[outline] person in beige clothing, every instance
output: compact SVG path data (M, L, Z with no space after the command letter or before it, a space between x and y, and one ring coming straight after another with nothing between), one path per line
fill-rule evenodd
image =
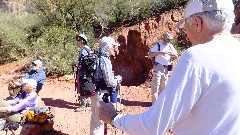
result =
M151 85L152 103L152 104L156 101L158 97L161 93L165 87L167 83L168 77L168 65L170 65L171 59L171 57L177 57L177 52L176 50L170 42L173 38L169 33L164 33L162 37L163 42L159 42L155 45L153 47L148 55L149 58L151 58L155 57L155 63L153 69L153 75Z

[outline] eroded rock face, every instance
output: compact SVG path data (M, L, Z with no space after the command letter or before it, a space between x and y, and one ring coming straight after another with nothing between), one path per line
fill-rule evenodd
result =
M235 12L234 10L235 16L235 22L232 29L232 33L235 34L240 34L240 1L237 1L236 5L235 6Z
M176 35L176 32L172 30L172 29L181 18L182 16L180 10L174 10L162 14L150 20L143 22L131 27L124 28L113 34L118 41L121 45L119 48L119 54L113 61L113 68L115 75L120 75L124 78L122 84L128 86L138 86L142 84L149 85L150 80L152 75L151 72L152 69L151 60L147 57L149 50L155 44L159 41L161 41L161 37L163 33L168 32L172 34L172 35Z

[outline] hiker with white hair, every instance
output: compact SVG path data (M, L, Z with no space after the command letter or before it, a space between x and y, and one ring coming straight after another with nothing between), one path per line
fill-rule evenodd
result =
M112 65L110 59L110 55L115 56L116 51L117 47L115 46L120 46L113 38L109 37L104 37L99 40L99 45L97 67L95 75L96 85L96 93L95 95L91 97L91 109L92 115L91 113L90 131L90 135L103 135L104 133L104 122L99 119L98 114L99 101L109 102L107 98L111 90L115 87L117 87L118 83L120 83L122 79L122 77L118 75L114 76L112 73Z
M43 63L39 60L36 60L32 62L32 70L31 70L24 76L19 79L17 79L13 81L10 82L8 86L9 94L11 96L7 98L10 99L14 98L20 94L22 90L21 89L22 84L23 86L22 79L34 79L37 83L36 89L35 87L37 93L39 93L39 92L42 88L44 84L46 78L46 74L42 67L43 67Z
M172 135L236 135L240 134L240 99L240 85L239 81L240 71L239 69L240 65L239 57L240 44L238 40L233 37L230 33L231 28L234 21L234 7L232 1L226 0L190 0L187 6L184 17L177 26L184 27L187 33L187 37L193 45L183 53L178 62L166 87L153 105L146 111L142 113L134 115L126 114L117 114L112 104L100 103L100 109L99 116L103 121L116 127L132 135L162 135L172 127Z
M83 34L80 34L76 36L76 39L77 45L80 49L78 57L78 61L77 62L73 61L71 64L71 65L74 69L74 66L77 67L77 75L76 75L78 80L77 80L78 82L80 77L80 73L79 71L81 67L81 65L80 65L82 60L84 56L89 55L91 52L91 50L87 44L88 42L87 36ZM75 109L75 112L85 111L86 107L88 107L89 106L91 102L90 98L85 98L85 97L80 95L78 98L80 106L79 108ZM79 85L79 83L76 84ZM76 86L79 87L81 86ZM80 93L79 91L78 93Z
M167 32L162 35L162 42L159 42L152 47L148 55L148 57L153 59L153 75L151 85L152 104L154 103L162 92L166 85L168 80L169 71L170 71L168 67L171 66L171 61L173 58L177 58L177 52L173 45L171 44L171 40L173 40L173 36Z
M4 100L0 101L0 118L7 118L5 119L9 122L20 122L21 118L28 110L33 110L37 105L37 101L38 103L37 96L38 98L36 91L37 82L33 79L24 79L23 77L22 82L22 93L13 99L9 100Z

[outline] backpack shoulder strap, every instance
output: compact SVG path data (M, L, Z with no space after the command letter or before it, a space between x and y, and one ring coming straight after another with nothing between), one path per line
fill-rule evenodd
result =
M87 51L88 55L91 54L89 49L85 47L84 48L83 46L82 51L83 49Z
M81 63L83 58L86 56L91 54L90 50L88 49L90 48L83 47L80 52L79 54L80 54L78 59L80 62ZM82 53L83 50L87 51L88 54L84 56Z
M171 51L174 51L173 44L170 44L170 47Z
M161 45L160 42L157 43L158 47L158 51L162 50L161 49Z

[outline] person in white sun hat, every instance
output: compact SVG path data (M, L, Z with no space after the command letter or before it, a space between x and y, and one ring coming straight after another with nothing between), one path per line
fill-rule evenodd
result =
M8 122L14 122L12 121L19 122L20 122L21 118L28 110L33 110L37 105L37 101L38 103L37 96L38 98L36 91L37 82L33 79L26 79L22 78L22 90L23 92L18 96L13 99L5 101L6 100L0 100L0 118L6 118Z
M193 46L185 51L178 62L166 87L153 105L146 111L142 113L134 115L126 114L117 114L112 104L100 103L100 109L99 116L103 121L112 125L132 135L161 135L172 127L172 135L240 135L240 126L240 85L239 81L240 71L240 52L240 44L238 40L232 37L230 33L231 28L234 21L234 7L231 0L195 0L188 3L183 20L177 25L184 27L187 34L187 38L191 41Z
M116 54L116 47L120 46L120 44L116 42L113 38L109 37L104 37L99 40L99 49L98 51L99 55L99 59L97 62L97 66L95 76L94 75L96 82L96 93L95 95L91 97L91 109L92 115L91 113L90 131L90 135L103 135L104 133L104 122L99 119L98 114L99 101L102 101L109 102L109 95L112 91L114 87L117 87L118 83L120 83L122 79L122 77L118 75L114 76L112 72L112 65L110 59L111 55L115 56Z

